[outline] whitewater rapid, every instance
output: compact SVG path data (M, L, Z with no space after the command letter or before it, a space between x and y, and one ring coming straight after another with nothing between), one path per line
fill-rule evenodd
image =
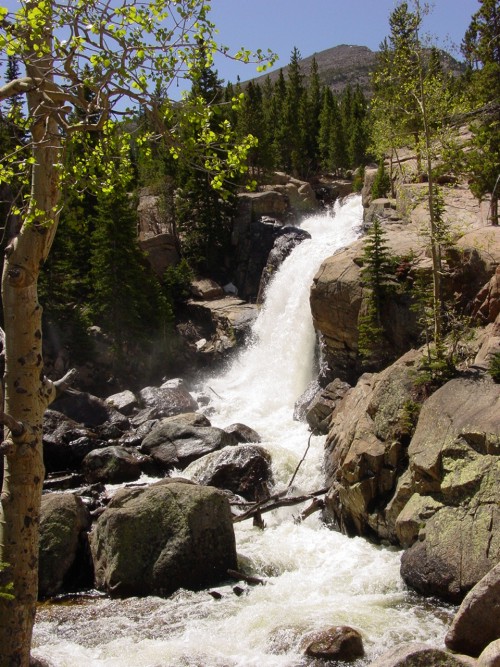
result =
M336 625L350 625L361 631L367 656L353 664L368 665L377 655L399 643L409 641L427 641L435 645L442 644L452 610L435 606L407 591L399 575L400 553L395 549L373 545L359 538L349 538L325 527L316 513L299 524L293 518L300 513L301 506L282 509L264 516L266 527L263 531L246 521L235 525L240 566L266 581L264 586L245 587L244 595L235 595L232 584L216 587L222 598L214 600L207 591L195 592L181 590L169 599L153 597L118 600L100 598L69 605L44 605L39 609L34 638L35 655L49 660L56 667L163 667L295 667L311 664L303 655L301 640L306 633ZM314 376L316 338L310 313L309 294L314 275L324 259L353 242L360 234L362 214L360 196L352 196L329 213L308 218L301 225L313 238L303 241L285 260L268 287L265 303L253 328L251 341L226 372L208 379L199 392L212 398L206 410L213 425L224 427L235 422L245 423L260 434L263 446L271 453L276 492L286 488L304 453L310 436L306 425L293 420L294 403ZM324 437L312 437L310 448L293 484L293 493L313 492L323 486L322 464Z

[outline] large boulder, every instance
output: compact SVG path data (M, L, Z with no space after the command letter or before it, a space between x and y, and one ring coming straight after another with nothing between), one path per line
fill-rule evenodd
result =
M145 409L149 410L148 419L157 419L195 411L198 406L194 398L182 387L173 388L149 386L140 390L139 395L141 402Z
M90 516L81 498L69 493L52 493L42 496L40 524L39 596L42 598L56 595L62 590L73 570L78 574L75 563L82 563L82 557L84 550L84 533L90 528Z
M186 304L185 311L193 326L181 327L183 336L193 350L194 348L199 357L200 353L205 362L216 362L236 347L244 342L248 336L252 325L258 315L257 306L234 296L225 296L212 300L191 300Z
M226 447L220 451L212 453L192 464L192 477L198 484L213 486L231 491L249 500L255 500L261 497L263 490L267 490L272 480L271 465L271 458L268 452L260 446L248 444L244 444L231 447Z
M408 529L409 524L416 527L410 540L417 540L403 555L401 568L402 576L408 584L425 594L436 594L452 601L459 601L500 559L500 439L498 431L500 408L500 385L496 384L487 376L455 378L436 391L423 405L415 433L408 449L409 461L408 482L412 492L409 504L398 519L397 530Z
M230 445L235 444L232 435L217 427L205 426L192 426L165 420L161 420L143 440L140 448L141 452L150 456L164 469L168 470L175 466L183 468L193 461L209 453Z
M118 430L125 431L129 426L128 418L103 400L87 392L72 390L63 394L52 403L52 409L61 412L70 418L90 428L95 428L106 424L115 426Z
M447 647L454 651L474 656L478 656L490 643L500 639L500 562L477 583L464 599L448 631L445 641Z
M228 500L222 492L214 488L166 481L143 489L122 489L117 492L97 522L91 534L91 548L94 562L96 586L114 596L168 595L179 588L198 589L218 583L226 577L228 568L236 568L236 553L234 533Z

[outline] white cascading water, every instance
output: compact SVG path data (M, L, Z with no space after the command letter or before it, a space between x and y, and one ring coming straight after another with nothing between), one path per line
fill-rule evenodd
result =
M404 641L427 641L440 646L452 611L433 606L405 589L399 575L399 552L391 548L375 546L359 538L348 538L323 526L317 514L298 524L292 518L300 512L300 506L265 514L266 530L255 528L250 520L236 525L237 550L245 569L266 580L266 586L247 587L244 595L236 596L231 585L216 587L222 598L215 600L205 591L195 593L182 590L167 600L154 597L121 600L95 599L77 604L44 606L39 610L34 639L35 655L45 658L57 667L162 667L297 667L309 664L301 647L301 639L306 633L336 625L351 625L362 632L366 654L355 666L368 665L377 655ZM223 427L241 421L256 430L273 458L273 473L277 491L286 487L304 453L309 436L306 425L292 420L294 404L313 376L315 339L309 305L309 293L312 279L324 259L356 239L361 229L361 197L353 196L331 214L311 217L300 225L311 233L312 239L303 241L283 263L268 289L265 303L255 324L252 344L242 353L227 372L208 381L204 391L211 394L210 417L212 424ZM313 492L323 486L321 467L324 438L316 436L294 482L293 493Z

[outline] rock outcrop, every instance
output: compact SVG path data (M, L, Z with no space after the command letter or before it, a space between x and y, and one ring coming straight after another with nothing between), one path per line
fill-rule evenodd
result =
M458 601L500 560L500 434L498 429L500 409L500 386L487 377L470 376L452 380L439 389L424 403L413 438L408 449L409 471L400 481L400 488L407 486L406 491L395 494L394 501L396 505L411 491L408 502L396 521L396 530L403 546L413 545L404 554L402 560L402 576L410 585L424 593L441 595L445 599Z
M407 582L422 593L437 595L452 601L459 601L500 559L500 435L498 431L498 416L500 412L500 387L487 376L471 374L448 382L423 403L421 412L416 385L419 352L410 352L380 374L362 376L355 388L349 391L333 415L327 439L325 465L330 489L327 496L327 510L337 524L349 533L385 539L407 548L402 558L402 575Z
M358 353L358 322L366 307L367 292L362 287L363 239L325 260L315 276L310 298L314 324L321 338L324 359L330 369L331 380L337 377L354 384L364 370L378 371L419 343L419 330L415 314L411 309L411 285L418 277L429 273L431 265L422 231L428 223L428 215L425 203L425 184L401 184L398 190L398 200L371 200L368 187L364 195L365 221L368 226L371 217L376 216L381 219L389 252L400 261L394 273L394 289L386 293L380 315L386 338L380 359L362 365ZM443 189L445 200L445 217L457 239L456 247L445 253L443 284L445 292L467 312L474 312L485 321L493 321L496 316L498 283L492 277L500 261L500 228L485 227L479 204L462 184L453 188Z

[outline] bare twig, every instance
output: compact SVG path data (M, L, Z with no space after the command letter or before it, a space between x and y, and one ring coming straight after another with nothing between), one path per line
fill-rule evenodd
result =
M305 459L307 454L310 447L311 439L314 433L315 432L311 432L309 436L307 446L302 458L299 462L293 474L287 487L288 491L292 485L295 478L302 464Z

